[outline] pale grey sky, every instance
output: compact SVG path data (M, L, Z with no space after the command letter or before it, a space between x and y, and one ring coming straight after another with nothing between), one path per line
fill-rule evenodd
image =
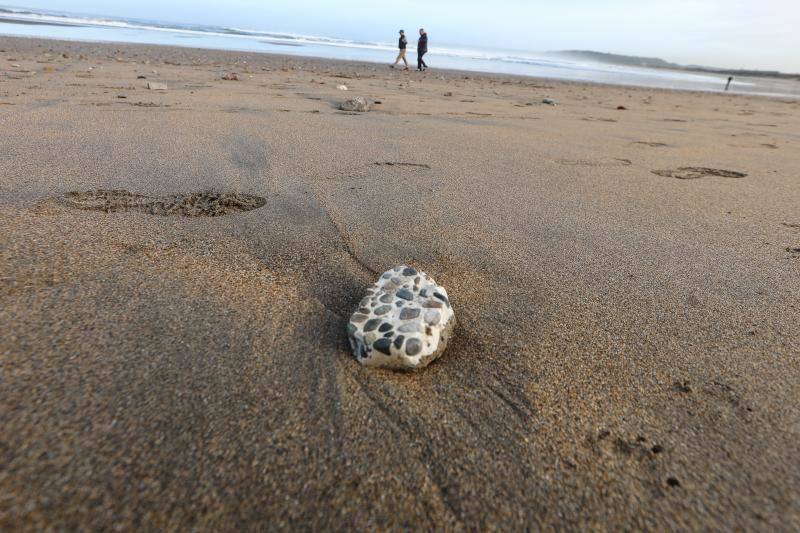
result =
M468 44L536 51L548 50L585 49L634 55L657 56L674 62L734 68L756 68L800 72L800 0L409 0L382 2L371 0L116 0L11 0L11 4L57 10L158 20L210 24L368 40L391 41L398 28L414 29L423 25L428 29L432 39L441 43Z

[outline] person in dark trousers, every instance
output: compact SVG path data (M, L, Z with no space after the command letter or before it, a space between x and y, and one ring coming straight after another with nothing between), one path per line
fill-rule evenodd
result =
M730 85L733 79L732 75L731 77L730 75L727 80L727 82L725 87L725 91L728 91Z
M399 52L394 64L390 66L393 68L400 63L401 58L405 65L405 70L409 70L409 65L406 57L407 39L405 35L404 30L400 30L399 33L400 35L398 44Z
M420 28L419 32L420 36L417 47L418 68L416 69L419 71L423 71L428 68L426 64L423 59L423 56L427 53L428 49L428 38L427 34L424 29L425 28Z

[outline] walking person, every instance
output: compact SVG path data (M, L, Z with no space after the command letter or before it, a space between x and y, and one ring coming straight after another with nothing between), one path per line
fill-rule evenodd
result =
M730 85L733 79L732 75L731 77L730 75L727 80L727 82L724 90L727 91L728 91Z
M417 47L418 71L423 71L428 68L425 62L424 63L423 56L428 52L428 37L426 32L424 28L420 28L419 32L420 36L419 38Z
M409 70L409 65L406 57L407 39L403 30L402 29L398 31L400 35L398 44L399 52L395 61L391 68L395 68L395 66L399 64L401 58L405 65L405 70Z

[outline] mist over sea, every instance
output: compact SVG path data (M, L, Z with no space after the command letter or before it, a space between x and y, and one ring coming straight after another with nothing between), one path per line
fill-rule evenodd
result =
M389 64L395 60L396 48L392 31L388 31L386 42L370 42L269 31L190 24L163 23L152 21L93 16L50 11L8 7L0 7L0 36L34 37L99 42L154 44L317 57ZM489 73L509 74L577 81L674 89L722 91L727 78L726 74L702 73L621 65L570 59L558 54L458 46L437 42L434 30L426 61L432 69L447 68ZM777 96L800 96L800 83L785 80L737 77L731 85L731 92ZM409 61L415 62L414 35L410 35Z

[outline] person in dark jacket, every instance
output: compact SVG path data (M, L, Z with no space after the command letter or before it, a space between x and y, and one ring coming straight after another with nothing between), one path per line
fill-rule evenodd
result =
M427 66L422 57L427 53L428 49L428 37L426 31L421 27L419 31L420 37L418 41L417 50L418 66L417 70L420 71L427 69Z
M406 56L407 39L405 35L404 30L400 30L399 33L400 35L398 44L399 52L394 64L390 66L393 68L400 63L401 58L405 65L405 70L409 70L409 65Z

